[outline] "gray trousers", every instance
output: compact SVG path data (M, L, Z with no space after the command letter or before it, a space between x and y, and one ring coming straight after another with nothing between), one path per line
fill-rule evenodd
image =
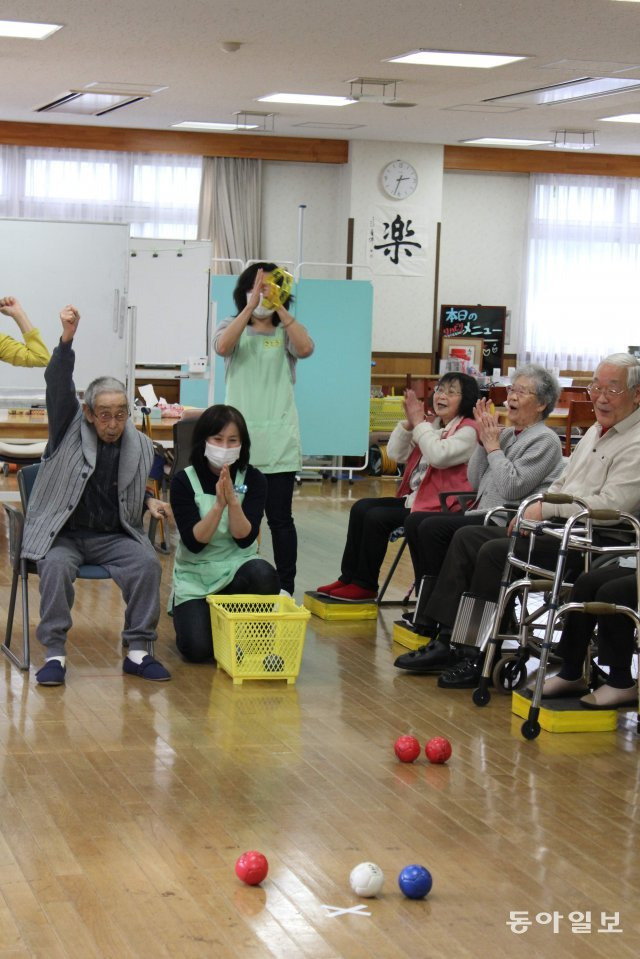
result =
M86 564L104 566L120 589L126 604L124 627L122 638L132 650L145 650L147 642L156 640L156 629L159 618L159 587L161 575L161 565L150 542L141 544L127 535L70 531L63 531L55 540L48 552L37 564L40 583L40 622L36 631L38 640L46 647L47 656L64 655L67 632L72 624L71 611L74 601L74 584L79 566ZM96 609L96 620L100 614Z

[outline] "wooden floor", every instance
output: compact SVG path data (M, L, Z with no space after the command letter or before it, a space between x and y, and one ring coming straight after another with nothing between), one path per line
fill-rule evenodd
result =
M171 622L163 613L157 653L174 674L172 683L153 685L121 674L122 601L112 583L79 583L65 688L40 688L0 657L0 959L126 958L424 959L428 957L636 957L640 932L637 902L640 886L639 750L633 713L621 713L616 733L543 734L534 742L524 742L507 696L495 695L486 709L474 707L468 691L440 691L434 678L408 676L393 667L392 623L398 609L383 609L377 622L338 624L311 618L300 677L294 687L280 681L234 684L221 670L182 663L175 650ZM295 493L301 555L296 595L336 577L350 503L363 495L391 494L391 481L360 480L354 483L307 482ZM447 736L454 748L447 766L401 765L393 755L393 741L403 733ZM380 898L360 901L348 887L351 867L366 859L379 863L387 878ZM402 866L421 862L433 873L433 890L425 901L409 901L400 894L395 880ZM261 850L271 863L262 887L244 887L233 874L236 857L248 848ZM0 622L4 628L8 598L5 525L0 528ZM516 910L533 922L524 934L514 934L506 922ZM591 912L590 932L575 933L568 914ZM368 913L330 916L324 906L351 908L363 902ZM603 915L619 914L618 932L601 932ZM405 564L395 578L398 597L411 577ZM171 557L164 559L163 601L170 577ZM33 580L32 622L37 623L37 584ZM15 480L0 480L0 494L15 487Z

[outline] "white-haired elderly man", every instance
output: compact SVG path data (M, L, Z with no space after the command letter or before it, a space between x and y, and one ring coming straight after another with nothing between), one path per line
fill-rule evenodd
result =
M72 624L73 586L80 564L104 565L122 592L126 605L123 641L129 646L122 671L150 681L170 680L170 674L162 664L146 652L148 642L155 641L159 610L160 563L141 523L145 503L154 517L165 514L166 504L148 497L146 483L153 458L153 444L131 424L124 384L108 376L93 381L86 390L82 407L77 399L73 378L75 356L72 345L81 315L72 305L61 310L62 335L45 371L49 439L29 501L23 540L23 557L37 562L40 588L40 621L36 633L46 652L45 664L35 673L38 684L45 686L63 685L66 672L65 646L67 633Z
M577 445L561 475L548 488L549 493L565 493L580 497L592 508L621 510L632 513L640 513L640 362L631 354L617 353L605 357L596 369L589 391L597 420ZM470 526L459 529L453 536L439 575L426 607L425 615L437 630L437 639L413 653L405 654L395 665L413 672L431 672L434 667L447 662L451 631L455 621L461 594L467 590L475 597L490 602L497 601L509 543L505 526ZM566 518L579 510L579 506L536 503L527 510L526 517L533 520ZM534 563L547 568L555 567L559 543L550 537L538 537L533 554ZM467 664L462 663L450 669L452 677L442 674L438 685L454 685L450 680L458 669L465 669ZM525 538L516 548L526 555L527 545ZM569 559L579 564L579 553ZM475 664L478 679L480 663Z

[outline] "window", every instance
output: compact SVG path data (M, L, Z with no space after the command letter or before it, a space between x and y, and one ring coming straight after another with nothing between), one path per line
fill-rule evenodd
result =
M200 157L4 146L0 148L0 216L74 220L97 220L105 222L128 222L133 237L196 239L202 161Z
M550 368L593 369L599 360L608 353L626 351L628 346L638 342L638 326L635 308L640 264L640 180L581 176L537 175L531 178L530 207L526 253L526 277L524 303L524 323L518 351L520 358L539 362Z

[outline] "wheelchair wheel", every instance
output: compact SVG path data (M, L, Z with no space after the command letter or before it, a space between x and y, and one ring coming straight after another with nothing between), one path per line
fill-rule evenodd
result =
M491 697L490 693L487 689L477 688L473 691L472 700L475 705L481 707L487 705L489 702Z
M541 730L539 722L535 720L527 720L522 724L521 731L523 737L528 740L533 740L538 737Z
M492 678L494 686L497 690L505 694L521 688L526 684L528 677L526 666L524 662L513 656L505 656L500 659L495 666L492 672Z

